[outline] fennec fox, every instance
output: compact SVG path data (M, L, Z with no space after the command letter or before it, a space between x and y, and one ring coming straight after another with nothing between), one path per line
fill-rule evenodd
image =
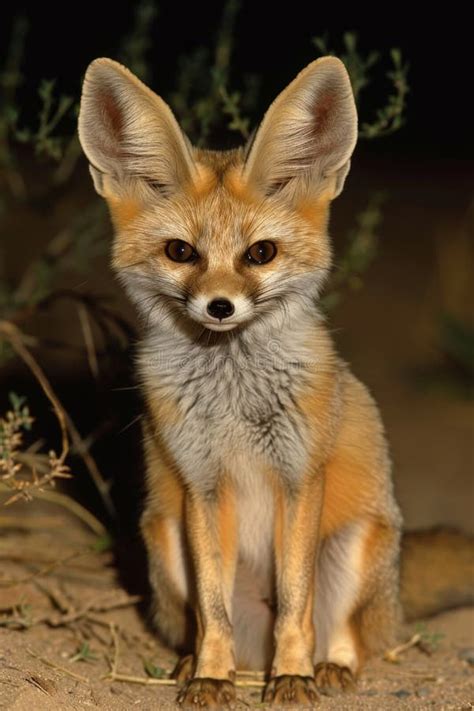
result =
M189 707L219 707L234 701L236 667L261 668L269 673L264 698L276 704L315 702L318 686L350 687L366 656L389 643L399 621L398 568L401 516L393 495L390 460L379 413L369 393L337 355L317 303L332 262L327 229L330 202L341 193L357 137L357 115L349 77L340 60L326 56L308 65L271 105L252 141L244 148L223 153L192 148L165 102L122 66L106 58L93 61L86 74L79 123L80 137L97 191L107 200L116 232L112 264L144 321L144 335L138 354L138 369L148 410L145 428L147 495L141 526L148 552L156 624L164 641L184 652L193 641L192 655L185 657L176 674L183 683L177 700Z

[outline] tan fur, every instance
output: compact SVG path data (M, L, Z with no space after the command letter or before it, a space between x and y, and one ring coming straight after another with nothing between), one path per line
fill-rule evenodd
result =
M220 488L219 495L219 504L217 508L217 523L220 553L222 558L222 573L224 582L224 586L227 592L224 602L229 619L231 620L232 616L232 597L237 559L236 553L238 545L237 537L238 535L238 527L236 511L235 493L231 485L224 485Z
M107 59L94 61L86 75L78 129L96 187L107 200L116 231L112 263L143 317L145 341L137 363L147 404L145 439L147 494L141 525L148 552L156 625L166 643L193 652L178 672L180 679L189 676L178 700L190 707L224 705L236 695L232 683L237 665L254 666L271 672L264 699L274 703L315 701L315 681L348 689L366 657L393 639L399 622L398 559L401 517L392 493L391 466L378 409L367 390L338 357L315 302L333 259L327 231L331 200L341 192L357 136L357 118L348 75L338 59L327 57L310 64L271 105L250 147L221 153L192 148L181 132L168 106L121 66ZM229 322L234 334L216 333L225 323L207 323L206 303L225 297L236 305ZM245 255L251 245L268 240L278 246L275 260L253 267ZM172 261L166 252L169 240L185 240L199 256L187 263Z
M281 510L279 524L280 530L276 538L281 547L276 552L277 596L280 608L275 630L276 650L272 668L272 675L297 674L304 676L313 676L314 628L313 621L314 579L310 572L314 570L316 555L319 543L319 521L323 498L322 493L323 483L322 478L309 474L297 495L290 501L285 497L279 496Z
M423 531L407 531L402 538L401 557L401 596L405 617L410 620L435 614L438 610L461 606L474 605L474 537L453 529L439 527Z

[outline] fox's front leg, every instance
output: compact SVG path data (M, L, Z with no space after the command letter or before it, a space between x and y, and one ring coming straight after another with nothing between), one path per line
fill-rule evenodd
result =
M186 529L196 578L197 598L198 638L194 678L186 682L178 697L178 702L189 708L221 708L235 699L235 664L233 634L231 619L231 606L235 575L237 545L235 504L232 491L222 488L213 500L195 492L189 492L186 499Z
M276 704L305 703L316 701L318 697L314 680L313 656L315 645L315 638L313 618L314 586L316 557L319 546L319 529L323 492L323 477L319 474L307 477L298 491L282 493L277 502L275 535L278 611L274 632L276 648L272 666L271 679L264 692L264 699Z

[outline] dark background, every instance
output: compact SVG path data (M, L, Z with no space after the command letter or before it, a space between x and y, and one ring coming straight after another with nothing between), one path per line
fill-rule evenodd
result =
M472 90L472 37L470 20L459 12L459 4L442 4L439 9L422 9L414 3L379 3L371 10L361 4L347 11L338 3L291 2L280 4L243 0L236 27L232 85L239 87L239 77L248 72L260 74L263 78L260 107L262 111L293 76L317 55L310 38L328 31L331 46L338 50L343 32L353 30L357 31L361 50L376 49L387 54L387 62L379 71L380 84L365 95L362 104L362 118L370 120L387 87L382 74L388 65L388 50L399 46L410 65L407 124L403 130L390 138L361 145L358 150L387 154L408 154L428 160L448 157L463 160L473 155L471 94ZM129 31L133 21L134 3L91 2L65 3L32 3L7 3L3 8L0 35L2 48L8 39L12 17L23 11L30 22L24 71L26 79L22 98L28 106L33 100L33 92L40 79L57 77L59 89L77 96L81 77L90 61L99 56L115 57L120 38ZM154 46L149 55L153 69L153 89L165 95L173 88L177 57L200 45L212 45L222 12L222 2L181 2L160 0L153 34Z

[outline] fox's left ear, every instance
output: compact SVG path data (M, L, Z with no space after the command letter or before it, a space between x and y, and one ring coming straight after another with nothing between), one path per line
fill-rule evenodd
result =
M80 142L91 166L91 172L97 192L106 197L122 192L132 185L139 188L152 185L163 193L168 194L191 179L195 170L188 143L168 105L124 67L111 59L102 58L94 61L89 65L84 80L78 125Z
M350 165L350 158L357 140L357 114L349 76L342 62L337 58L328 56L318 59L307 66L276 99L268 110L249 149L244 169L244 176L248 182L266 195L277 193L290 198L307 194L326 194L329 199L337 197L342 190Z

